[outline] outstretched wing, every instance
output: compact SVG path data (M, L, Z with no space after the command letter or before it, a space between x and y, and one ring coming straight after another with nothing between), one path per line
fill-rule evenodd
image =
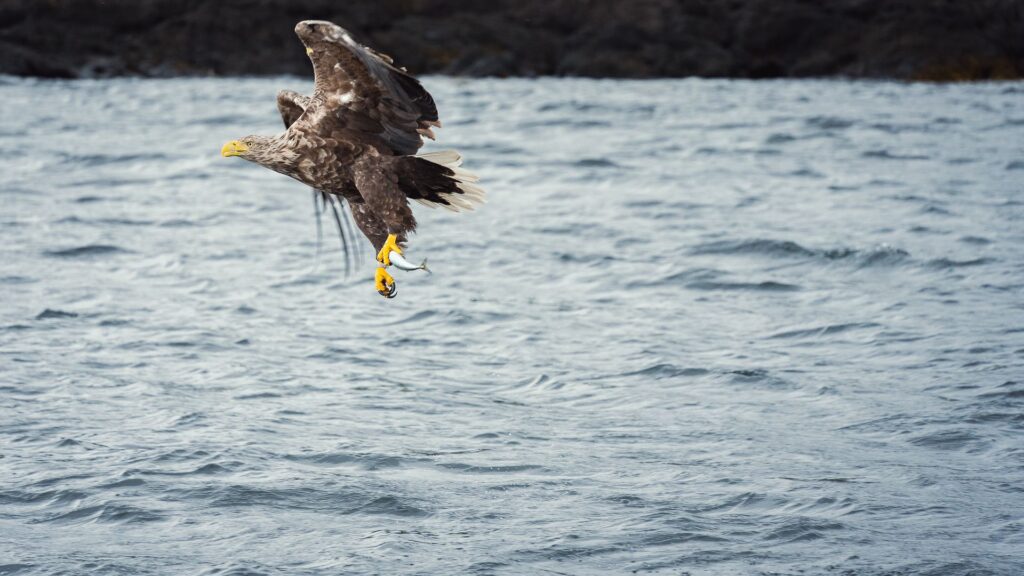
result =
M290 127L304 112L309 103L310 98L291 90L280 90L277 95L277 106L283 121L286 128Z
M440 125L434 100L418 81L401 68L395 66L391 58L355 42L347 31L332 23L323 21L303 21L296 26L296 33L306 46L314 68L315 90L305 116L297 121L301 126L324 137L344 137L351 141L363 142L377 147L379 151L399 155L412 155L423 145L422 136L433 138L431 127Z

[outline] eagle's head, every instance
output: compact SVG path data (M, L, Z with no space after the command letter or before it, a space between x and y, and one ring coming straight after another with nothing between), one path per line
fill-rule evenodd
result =
M281 173L292 176L299 156L294 150L289 149L286 134L272 137L264 136L249 136L228 142L221 148L221 155L225 157L237 156L249 161L259 164Z
M263 144L260 138L255 136L246 136L246 137L228 142L222 147L221 152L223 157L239 156L246 159L253 159L258 153L260 148Z
M292 156L284 149L285 143L280 137L257 136L245 136L238 140L233 140L225 144L221 150L221 155L225 157L237 156L250 161L276 169L277 165Z
M298 23L295 28L295 32L306 48L307 54L311 54L319 48L331 44L341 43L354 44L353 40L347 31L341 27L328 21L316 20L306 20Z

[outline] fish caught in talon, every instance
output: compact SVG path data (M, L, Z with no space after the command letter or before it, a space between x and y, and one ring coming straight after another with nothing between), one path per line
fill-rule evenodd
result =
M428 274L432 272L427 267L427 261L426 257L418 266L410 262L400 253L396 252L392 252L390 255L390 261L392 265L401 270L406 271L425 270Z
M441 207L454 212L469 211L484 202L485 192L478 184L479 177L462 168L462 156L453 150L420 153L424 136L433 140L441 123L433 97L407 70L394 64L392 58L357 43L348 31L330 22L310 20L298 23L294 29L313 65L314 81L312 98L286 89L277 94L277 106L287 130L275 136L248 136L226 143L221 150L222 157L240 157L307 184L316 190L325 206L330 205L342 237L343 250L348 257L349 245L341 216L348 212L359 229L378 251L376 259L382 266L376 272L375 287L384 297L393 298L397 291L394 280L384 269L392 265L404 271L427 270L425 259L418 267L404 258L402 246L417 226L410 204L410 199L430 207Z

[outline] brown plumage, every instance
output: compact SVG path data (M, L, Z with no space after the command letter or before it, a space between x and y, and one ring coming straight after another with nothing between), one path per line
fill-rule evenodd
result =
M470 209L483 200L484 193L475 183L478 178L459 168L462 159L454 150L418 155L423 136L433 138L432 128L441 126L433 97L407 71L394 65L391 58L355 42L343 28L326 21L303 21L294 28L313 64L315 78L314 91L310 98L292 91L280 91L276 101L287 131L275 137L251 136L226 144L221 152L226 156L240 156L305 183L323 193L346 199L356 224L377 250L381 250L390 234L402 245L417 225L408 200L455 210Z

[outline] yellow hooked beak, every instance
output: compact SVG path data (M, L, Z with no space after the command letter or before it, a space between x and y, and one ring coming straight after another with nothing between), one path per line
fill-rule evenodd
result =
M308 55L312 55L314 51L313 50L312 48L306 47L306 54Z
M226 157L239 156L248 151L248 147L243 143L237 140L232 140L224 145L221 150L221 156Z

